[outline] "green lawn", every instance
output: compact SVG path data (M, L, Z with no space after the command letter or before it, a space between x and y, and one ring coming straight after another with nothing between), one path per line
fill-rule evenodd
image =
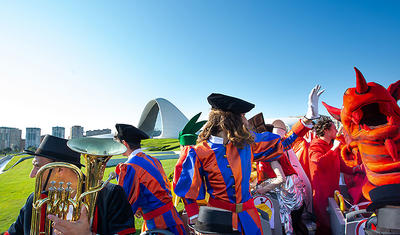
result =
M148 139L146 140L142 140L142 147L147 149L145 150L147 151L180 151L179 142L177 139Z
M26 199L30 193L34 191L34 179L29 178L29 174L32 167L31 158L22 162L10 170L0 175L0 234L7 230L17 217L20 209L25 203ZM144 147L162 148L165 150L171 150L175 151L179 150L179 142L175 139L163 139L161 140L145 140L143 144ZM172 172L177 161L177 159L161 160L167 176ZM105 170L104 178L106 179L111 171L114 171L115 167L110 167ZM136 229L140 231L143 220L141 219L136 219ZM17 156L8 164L6 168L10 166L20 158L25 157L24 155L20 156ZM182 205L179 205L178 210L182 210ZM154 149L155 152L161 149ZM113 180L112 183L116 183L116 180Z

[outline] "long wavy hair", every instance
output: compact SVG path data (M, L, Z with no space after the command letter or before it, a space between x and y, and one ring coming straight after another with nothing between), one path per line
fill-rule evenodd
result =
M217 136L221 132L225 132L227 139L232 142L235 147L242 148L247 144L251 144L254 143L254 136L248 129L242 119L242 116L239 114L235 114L231 112L227 112L220 110L216 109L212 109L209 115L209 118L198 138L197 141L199 143L210 138L211 135Z

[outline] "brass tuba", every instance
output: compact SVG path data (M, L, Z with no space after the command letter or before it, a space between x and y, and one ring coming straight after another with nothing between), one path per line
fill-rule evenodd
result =
M61 162L50 163L40 168L36 176L35 190L33 202L31 228L30 235L51 234L52 230L51 221L45 217L45 221L41 221L41 214L44 209L46 214L53 214L65 220L71 205L73 209L71 221L75 221L80 218L80 214L82 203L88 210L89 223L92 227L95 206L98 192L106 186L108 182L116 177L114 172L111 173L107 181L103 182L102 181L106 164L113 155L118 155L123 153L127 150L125 146L111 139L94 138L86 137L85 138L73 139L67 142L68 147L74 151L81 153L81 157L85 158L86 174L86 178L79 168L72 164ZM50 184L47 198L41 199L42 182L43 174L47 170L61 167L69 168L77 175L77 183L75 200L70 197L74 190L71 187L70 183L58 182L58 188L53 180ZM44 232L40 232L40 224L44 225Z

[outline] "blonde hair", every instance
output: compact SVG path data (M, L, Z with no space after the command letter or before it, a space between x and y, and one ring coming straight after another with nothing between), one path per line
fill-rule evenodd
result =
M216 135L221 132L225 132L228 140L233 143L234 147L243 148L246 144L250 144L254 143L254 135L249 131L244 123L240 114L236 114L216 109L212 109L209 115L209 118L198 138L196 143L199 143L210 138L211 135Z

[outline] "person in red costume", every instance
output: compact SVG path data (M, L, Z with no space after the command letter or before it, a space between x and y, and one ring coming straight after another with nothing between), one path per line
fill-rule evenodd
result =
M312 140L309 150L311 182L313 190L313 204L314 212L317 218L317 229L316 234L322 234L326 235L331 234L329 222L329 216L326 210L328 203L328 197L332 197L335 190L339 190L339 183L340 171L349 174L354 174L354 172L359 171L359 167L349 167L341 160L340 153L339 141L335 141L337 130L332 120L327 117L322 117L314 127L317 137Z

